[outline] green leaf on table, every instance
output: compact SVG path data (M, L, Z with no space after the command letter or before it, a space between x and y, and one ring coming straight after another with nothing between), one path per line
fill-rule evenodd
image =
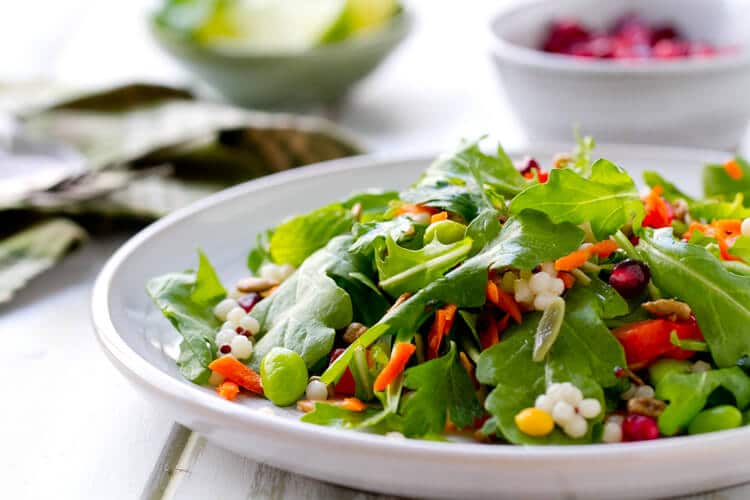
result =
M354 222L354 218L349 210L339 203L333 203L305 214L293 217L283 222L273 230L270 240L269 252L273 261L280 264L290 264L297 267L303 263L305 259L324 246L334 237L349 232Z
M60 218L56 218L37 223L0 240L0 303L9 301L17 290L21 289L30 280L50 268L60 259L73 248L85 240L87 236L85 231L81 227L69 220Z
M703 183L704 195L708 198L718 198L726 201L733 200L737 193L742 193L745 199L750 199L750 166L742 157L734 157L741 170L743 176L739 179L734 179L728 174L723 165L708 165L704 167L703 174Z
M328 274L340 267L342 257L348 254L347 249L353 240L350 236L339 236L309 257L290 278L283 282L275 293L257 304L250 313L261 325L251 363L254 368L258 367L265 354L274 347L281 346L293 350L302 356L309 368L329 354L333 346L335 331L349 325L353 318L353 306L351 296Z
M690 305L718 366L723 367L733 366L740 357L750 352L750 277L737 275L726 270L721 261L702 246L675 240L670 229L654 230L646 229L637 249L649 267L655 284L666 296L674 297Z
M604 239L615 232L630 221L637 229L644 217L644 207L632 178L623 169L604 159L597 161L592 167L590 178L586 178L567 168L551 170L548 183L533 185L511 200L510 211L517 214L526 209L533 209L546 213L553 222L570 222L576 224L590 222L593 231L597 238Z
M403 405L403 433L408 436L423 436L431 434L443 434L448 417L458 428L467 427L483 414L482 406L477 399L472 381L460 362L455 343L451 343L450 351L443 356L407 369L405 373L404 386L415 391Z
M533 362L532 357L536 329L541 316L538 312L526 316L523 324L514 326L504 333L502 342L482 352L477 367L477 378L481 382L495 387L485 401L485 407L494 416L499 433L510 442L517 444L576 444L593 442L593 424L586 435L580 439L571 438L557 428L549 435L539 438L526 435L515 426L514 416L523 409L533 406L537 396L544 393L548 385L554 382L570 381L582 390L585 397L596 398L605 407L603 388L617 387L622 382L615 376L615 368L625 366L624 350L603 322L606 315L602 297L586 287L576 286L566 294L566 311L560 333L543 362ZM603 413L592 422L602 422Z
M379 274L379 284L386 292L395 297L407 292L413 292L422 288L429 283L439 278L447 271L451 269L464 260L472 248L472 241L469 237L451 244L442 244L436 236L431 242L419 249L413 250L402 247L392 237L387 237L382 249L376 252L376 264Z
M213 312L214 306L227 295L217 277L215 271L202 251L199 255L199 267L197 271L187 271L179 273L170 273L151 279L147 285L147 291L152 300L180 334L183 339L180 345L180 353L177 363L183 375L188 379L198 384L207 384L210 373L208 366L215 357L216 347L214 341L215 334L221 324Z
M656 387L656 398L669 401L669 405L659 417L658 422L661 435L672 436L685 429L692 420L706 405L710 396L717 388L722 387L727 390L734 396L737 405L741 410L750 405L750 378L739 367L711 370L700 373L671 373L660 380Z

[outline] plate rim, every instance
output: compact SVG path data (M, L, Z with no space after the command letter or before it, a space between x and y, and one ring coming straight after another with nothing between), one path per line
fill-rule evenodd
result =
M118 332L111 317L108 299L111 282L120 266L136 251L163 230L207 208L247 194L295 180L401 162L432 162L438 155L433 154L399 152L360 155L310 165L260 178L220 191L157 220L131 237L109 258L97 277L92 290L90 309L96 338L109 359L130 381L159 396L211 415L213 422L284 435L288 438L300 438L329 445L334 438L337 446L356 449L366 452L386 454L396 452L427 462L502 460L538 462L544 458L558 465L574 457L579 461L637 458L646 453L664 456L696 451L740 438L750 443L750 427L693 436L682 436L645 442L609 444L605 446L579 445L520 446L507 444L481 445L477 443L450 443L408 439L391 439L375 434L307 424L298 420L264 414L248 407L220 399L166 373L150 363L127 345ZM596 151L619 152L625 154L674 161L690 160L702 165L707 158L727 156L728 152L706 149L615 144L599 144ZM540 143L535 145L509 149L508 155L519 156L530 150L552 154L569 149L570 144Z

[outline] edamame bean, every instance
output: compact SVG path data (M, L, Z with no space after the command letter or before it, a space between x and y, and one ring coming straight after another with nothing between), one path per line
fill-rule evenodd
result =
M691 373L692 365L689 361L683 360L670 359L664 358L666 359L660 359L649 367L649 373L652 385L655 386L667 375L671 373Z
M430 224L425 231L424 239L425 243L429 243L437 236L438 241L444 244L454 243L462 239L465 234L466 226L457 222L449 220L443 220Z
M736 407L729 405L722 405L702 411L690 423L688 429L688 434L698 434L735 428L741 426L743 418L742 414Z
M298 400L305 392L308 380L308 370L302 357L297 353L289 349L281 347L275 347L268 352L261 362L260 373L265 396L278 406L287 406Z

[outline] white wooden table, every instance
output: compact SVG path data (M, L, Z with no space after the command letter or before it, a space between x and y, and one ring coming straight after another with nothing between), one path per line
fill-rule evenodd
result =
M0 364L0 390L3 400L0 422L0 474L3 498L23 499L154 498L204 499L277 498L372 498L373 496L290 474L237 456L211 445L148 406L113 368L97 346L89 320L89 294L98 269L127 235L91 243L21 292L12 304L0 307L0 339L4 362ZM351 130L372 150L441 150L461 137L472 137L489 131L512 147L523 142L496 84L486 52L486 16L502 2L438 2L426 0L412 3L418 20L412 37L343 104L326 114ZM186 77L149 42L142 20L150 1L28 0L14 3L0 21L0 44L10 50L0 52L0 81L10 78L52 78L85 85L107 84L137 78L175 82ZM750 487L742 487L693 498L737 500L750 497Z

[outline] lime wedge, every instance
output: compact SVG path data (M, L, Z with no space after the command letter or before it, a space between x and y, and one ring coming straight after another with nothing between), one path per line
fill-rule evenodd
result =
M236 0L220 2L213 14L195 33L196 40L206 45L233 49L272 52L305 50L317 45L321 39L342 17L347 5L346 0Z

